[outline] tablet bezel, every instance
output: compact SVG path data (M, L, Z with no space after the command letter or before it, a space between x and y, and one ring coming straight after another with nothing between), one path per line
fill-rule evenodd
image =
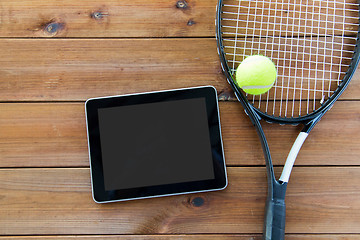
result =
M226 188L227 184L227 178L222 139L221 132L217 93L213 86L206 86L202 87L198 87L161 91L112 96L87 99L85 106L86 122L87 130L90 168L91 174L92 194L95 202L100 203L112 202L165 196L220 190ZM167 101L188 99L205 98L210 138L213 164L215 178L211 180L206 180L190 182L161 185L135 188L129 189L122 189L107 191L105 190L100 138L98 111L99 108L106 108Z

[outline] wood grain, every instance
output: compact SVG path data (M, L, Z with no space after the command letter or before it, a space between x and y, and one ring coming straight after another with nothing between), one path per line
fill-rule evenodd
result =
M261 233L264 207L266 195L266 174L264 168L244 168L228 168L229 185L226 190L217 192L177 196L108 204L96 204L91 197L89 169L43 169L39 168L29 169L0 169L1 186L0 201L0 235L27 235L42 234L47 235L72 234L155 234L230 233L234 234L247 233ZM294 169L289 186L287 197L287 233L347 233L360 234L358 226L359 221L360 201L359 191L360 167L299 167ZM205 202L199 206L193 204L194 198L202 198ZM339 181L339 179L351 179L351 181Z
M84 103L7 103L0 105L0 167L44 167L89 166L84 107ZM332 110L327 113L310 135L299 154L296 165L360 165L359 157L360 153L360 132L358 123L360 108L358 102L340 101L335 104ZM255 131L239 103L235 102L220 102L220 114L226 162L229 166L238 165L264 165L261 147ZM301 127L283 126L275 124L264 124L265 131L268 137L274 164L279 165L283 164L289 150Z
M77 100L82 101L90 97L105 96L129 93L187 87L203 85L214 85L221 94L221 99L234 99L221 69L216 48L216 42L214 38L198 39L189 39L54 39L0 39L0 48L2 52L2 58L0 58L0 101L30 101ZM359 99L360 93L360 81L353 81L340 99ZM359 78L360 71L357 71L354 78Z
M61 240L59 239L68 240L95 240L99 239L112 240L141 240L145 239L150 240L261 240L262 238L261 234L245 235L235 234L231 235L223 234L212 235L206 234L198 234L196 235L160 235L156 236L152 235L115 235L111 236L107 235L77 236L30 236L0 237L0 239L23 240L31 240L35 239L44 240ZM287 234L286 237L287 240L356 240L360 239L360 235L356 234L337 235L335 234L331 235L305 234L307 235L295 234Z
M88 38L99 37L168 37L209 36L213 37L215 30L214 22L216 5L217 1L213 0L207 1L194 0L180 1L186 3L185 5L177 4L178 0L124 0L120 1L110 0L101 1L91 0L76 2L69 0L65 0L60 3L56 0L40 1L13 0L15 1L1 1L0 6L0 37L84 37Z

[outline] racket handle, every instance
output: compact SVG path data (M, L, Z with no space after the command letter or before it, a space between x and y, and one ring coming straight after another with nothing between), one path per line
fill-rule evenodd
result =
M285 211L286 207L285 206L285 199L280 199L276 198L278 199L267 199L266 206L265 214L264 233L264 240L284 240L285 238Z

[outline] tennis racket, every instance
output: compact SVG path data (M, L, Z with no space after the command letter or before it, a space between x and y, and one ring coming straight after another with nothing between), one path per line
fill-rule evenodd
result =
M256 129L263 149L267 169L268 191L264 224L264 239L281 240L285 238L285 194L291 171L298 153L308 134L325 113L329 110L348 85L357 67L359 60L359 3L355 0L219 0L217 8L216 31L218 50L223 71L237 98L241 103ZM244 93L236 84L234 76L237 67L246 56L259 54L269 57L276 64L278 73L276 81L271 90L264 94L256 96ZM303 128L294 143L285 162L281 176L278 181L274 174L273 166L269 148L260 120L273 123L286 124L303 124Z

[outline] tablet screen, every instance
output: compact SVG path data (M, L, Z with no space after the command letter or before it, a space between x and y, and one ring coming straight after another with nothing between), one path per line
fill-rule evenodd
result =
M88 99L85 104L91 174L92 191L95 202L101 203L198 192L220 190L225 188L227 184L226 170L221 137L217 95L215 88L210 86L124 95Z
M214 179L214 173L211 153L211 149L207 118L205 98L194 98L190 99L132 105L109 108L102 108L98 109L103 166L105 190L124 189L149 186Z

